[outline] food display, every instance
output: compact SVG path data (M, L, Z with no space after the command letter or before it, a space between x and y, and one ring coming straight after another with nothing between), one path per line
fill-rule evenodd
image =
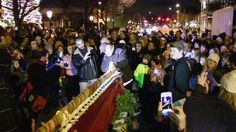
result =
M102 93L100 88L103 83L104 86L104 82L108 79L115 73L118 71L109 71L100 77L95 83L90 86L77 96L70 102L64 107L61 110L57 111L56 115L50 120L40 128L39 127L38 132L49 132L53 131L60 130L63 125L68 124L75 121L71 121L70 123L70 120L75 119L71 116L75 116L82 115L89 107L89 106L93 104L99 96ZM79 113L74 113L76 112L81 112ZM87 102L84 101L87 99Z

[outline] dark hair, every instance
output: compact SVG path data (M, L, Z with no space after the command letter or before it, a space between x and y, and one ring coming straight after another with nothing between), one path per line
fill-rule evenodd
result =
M43 51L38 51L36 54L36 58L39 59L42 57L46 56L48 54L47 50L41 50Z
M191 97L187 100L186 101L184 105L184 112L186 115L186 125L187 131L196 132L213 132L211 131L218 132L235 132L236 130L236 126L235 128L236 122L236 114L233 110L228 104L221 100L216 97L212 96L204 95L205 96L195 97Z
M236 53L233 53L229 58L229 62L235 65L236 65Z

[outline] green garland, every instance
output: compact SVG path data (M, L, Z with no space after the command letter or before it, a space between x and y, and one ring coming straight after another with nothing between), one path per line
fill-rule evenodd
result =
M134 116L137 111L137 110L140 106L138 102L138 97L132 93L128 90L125 90L124 94L121 95L117 97L117 106L115 114L113 118L112 125L113 123L113 128L115 128L121 126L125 124L129 127L130 126L132 126L132 121L133 123Z

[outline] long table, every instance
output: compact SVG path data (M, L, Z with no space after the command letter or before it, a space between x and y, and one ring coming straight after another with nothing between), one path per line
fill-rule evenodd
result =
M111 123L113 115L115 111L116 107L116 97L124 91L122 78L120 77L118 78L117 78L97 100L96 102L95 102L90 106L88 111L83 115L82 115L76 123L70 130L70 132L78 131L81 132L106 132L110 123Z

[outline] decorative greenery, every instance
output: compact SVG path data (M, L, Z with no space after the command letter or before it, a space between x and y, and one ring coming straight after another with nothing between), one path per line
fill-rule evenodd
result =
M134 117L135 114L140 105L139 105L138 101L138 97L136 96L128 90L126 90L123 94L117 97L117 106L115 114L113 118L113 128L116 128L125 124L128 126L132 126L133 121Z

